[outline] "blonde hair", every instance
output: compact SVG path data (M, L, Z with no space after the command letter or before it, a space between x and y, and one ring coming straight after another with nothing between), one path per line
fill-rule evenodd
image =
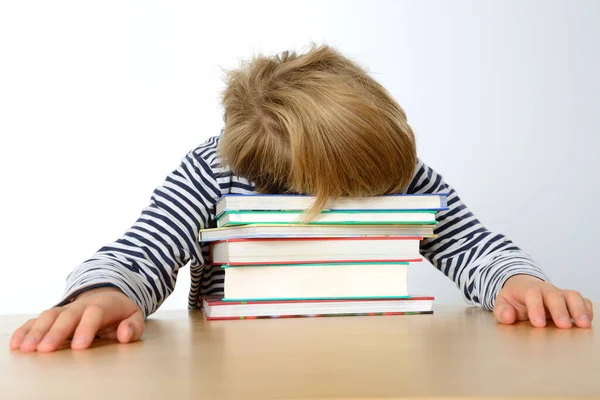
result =
M373 196L400 192L411 180L417 160L414 135L407 122L405 113L388 92L359 66L329 46L313 46L307 53L299 55L288 52L275 56L258 56L227 74L226 85L222 98L225 124L219 147L221 157L234 173L255 183L256 191L264 193L298 193L316 196L316 200L309 214L312 218L321 211L329 199L344 196Z

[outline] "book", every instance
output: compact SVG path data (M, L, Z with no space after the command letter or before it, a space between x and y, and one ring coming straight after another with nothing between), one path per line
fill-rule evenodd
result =
M407 279L408 263L366 263L299 264L240 266L222 265L225 272L224 287L224 301L260 300L293 300L376 298L399 298L408 296Z
M240 238L280 238L287 237L292 238L313 237L317 238L326 237L351 237L374 236L410 236L433 237L435 225L301 225L297 224L291 225L236 225L219 228L204 229L199 232L199 242L208 242Z
M337 238L282 238L260 239L235 239L213 242L210 247L210 256L212 264L224 265L297 264L344 262L420 262L419 245L421 237L359 237Z
M419 225L436 224L436 211L390 211L370 210L368 211L323 211L311 221L307 225L328 224L353 224L376 225L380 224L389 225L406 225L415 224ZM303 213L302 211L226 211L216 218L217 227L245 224L304 224L301 220Z
M326 205L324 209L335 210L436 210L447 209L447 194L397 194L372 197L342 197L330 200ZM215 211L217 216L226 211L257 210L293 210L300 211L310 208L314 203L315 197L303 195L272 195L250 194L226 194L220 198L216 205Z
M373 299L339 300L291 301L258 301L236 302L223 302L218 295L202 297L202 310L207 320L237 320L267 318L314 317L351 316L401 315L420 314L433 314L433 297L416 296L400 299Z

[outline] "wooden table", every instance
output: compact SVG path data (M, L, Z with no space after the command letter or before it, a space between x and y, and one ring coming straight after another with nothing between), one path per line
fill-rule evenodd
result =
M24 354L7 350L11 332L25 317L0 317L0 398L5 399L217 399L286 398L301 399L431 397L452 397L557 396L561 398L583 396L600 396L600 332L597 328L561 330L556 328L536 329L525 323L510 327L496 324L491 313L471 308L438 306L434 315L292 319L206 322L198 311L159 312L149 319L143 341L128 345L100 343L90 350L77 352L66 350L48 354Z

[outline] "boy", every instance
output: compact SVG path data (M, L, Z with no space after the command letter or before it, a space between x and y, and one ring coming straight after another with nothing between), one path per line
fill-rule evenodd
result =
M507 324L529 319L535 327L544 327L550 317L559 328L589 327L593 316L592 304L579 293L554 287L528 255L503 236L486 230L462 203L457 194L440 176L417 158L414 137L402 109L383 88L354 63L326 45L300 55L285 53L275 57L258 57L229 74L223 97L225 127L221 135L210 139L187 155L179 166L153 194L151 202L131 229L115 242L102 248L69 275L64 299L58 306L44 312L15 331L9 347L23 351L52 351L72 335L71 348L87 349L96 336L114 338L123 344L138 340L142 334L145 318L157 309L174 288L179 268L190 262L192 282L189 298L189 307L199 307L201 295L222 292L223 279L220 271L204 267L209 247L198 243L198 229L214 226L214 204L223 193L303 193L315 195L318 199L307 217L317 214L330 196L372 196L390 193L449 193L449 210L439 213L439 224L436 228L437 237L422 241L421 252L435 266L457 284L467 302L493 311L498 321Z

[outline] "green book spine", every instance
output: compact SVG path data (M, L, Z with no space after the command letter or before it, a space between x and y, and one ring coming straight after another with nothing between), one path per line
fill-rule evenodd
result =
M246 225L256 225L260 224L267 225L436 225L438 221L362 221L358 222L346 221L314 221L308 222L308 224L300 222L267 222L263 221L241 222L234 222L230 221L219 227Z

